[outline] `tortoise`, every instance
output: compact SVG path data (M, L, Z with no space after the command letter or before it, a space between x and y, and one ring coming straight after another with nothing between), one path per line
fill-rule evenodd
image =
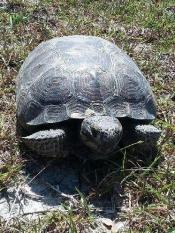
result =
M76 154L83 153L83 148L87 148L90 158L96 159L108 157L125 144L132 141L143 140L143 147L155 145L160 135L161 131L149 123L156 118L156 104L154 96L148 82L132 59L123 51L113 43L99 37L79 35L69 36L57 37L41 43L27 57L20 70L17 79L16 96L17 94L17 119L19 124L26 133L21 137L24 143L32 150L38 154L45 156L54 156L60 158L79 150Z

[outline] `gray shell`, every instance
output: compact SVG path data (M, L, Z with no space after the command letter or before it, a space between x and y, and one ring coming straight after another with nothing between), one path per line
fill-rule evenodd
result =
M155 101L151 90L149 84L139 69L129 56L112 43L98 37L88 36L66 36L59 38L55 38L42 43L33 50L28 56L20 70L17 80L17 116L22 125L38 125L40 124L62 122L71 118L83 119L87 116L92 113L103 115L110 115L116 117L128 117L143 120L154 120L156 113Z

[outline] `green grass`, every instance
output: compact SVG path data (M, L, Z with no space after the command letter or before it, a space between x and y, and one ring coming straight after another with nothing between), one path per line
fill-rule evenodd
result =
M92 222L88 220L83 218L82 215L76 214L70 209L68 209L66 214L62 212L56 211L58 212L47 213L47 215L43 217L39 217L35 220L28 221L27 217L24 216L23 219L20 220L16 218L11 221L11 224L6 226L4 222L0 222L1 226L0 228L0 232L8 232L19 233L17 232L24 233L34 233L43 232L41 233L48 232L69 232L73 233L84 232L84 228L85 230L90 224L93 228L93 224Z
M86 197L78 191L79 208L75 207L70 208L69 204L66 204L66 213L46 213L41 217L31 222L15 219L7 225L1 220L0 232L55 232L73 232L83 232L85 227L93 225L93 217L89 205L92 198L107 195L115 195L115 185L119 183L123 190L125 207L118 215L129 222L129 232L167 232L171 233L175 231L175 216L174 212L175 198L175 127L174 102L170 99L175 91L174 67L175 63L174 51L175 47L175 14L170 13L169 9L175 7L174 0L162 0L158 5L152 0L101 1L83 0L62 0L58 1L45 0L37 4L32 4L25 1L9 1L7 6L4 10L0 9L0 23L1 27L0 40L0 96L1 100L0 107L1 111L0 120L0 190L2 194L10 186L20 181L20 172L24 162L19 151L15 130L16 121L15 112L15 80L19 69L28 53L42 41L57 36L77 34L83 34L100 36L114 42L123 49L134 59L149 81L156 96L158 107L157 120L153 123L161 128L163 133L158 145L158 154L154 160L150 160L147 154L141 157L134 156L134 148L129 148L121 152L120 162L112 161L106 161L102 165L99 176L90 194Z

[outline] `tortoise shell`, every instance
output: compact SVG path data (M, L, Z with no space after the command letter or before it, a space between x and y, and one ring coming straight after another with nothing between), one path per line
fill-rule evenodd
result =
M26 125L38 125L50 123L58 123L72 118L83 119L91 114L109 115L118 118L127 117L142 120L154 120L156 113L156 109L154 97L148 82L132 59L114 44L101 38L92 36L78 36L67 36L56 38L43 42L32 51L27 58L21 68L17 80L17 115L21 124Z

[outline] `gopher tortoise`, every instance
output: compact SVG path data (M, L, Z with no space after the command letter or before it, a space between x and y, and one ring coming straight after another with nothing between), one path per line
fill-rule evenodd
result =
M156 117L156 106L154 97L148 82L132 59L114 44L102 38L91 36L75 35L56 38L43 42L31 52L20 69L17 79L17 117L18 123L22 130L25 134L21 135L23 142L32 150L38 154L46 156L63 157L74 153L83 155L83 150L88 148L88 156L93 159L104 158L112 154L122 146L138 140L143 140L143 147L148 147L155 145L160 135L160 130L149 124Z

